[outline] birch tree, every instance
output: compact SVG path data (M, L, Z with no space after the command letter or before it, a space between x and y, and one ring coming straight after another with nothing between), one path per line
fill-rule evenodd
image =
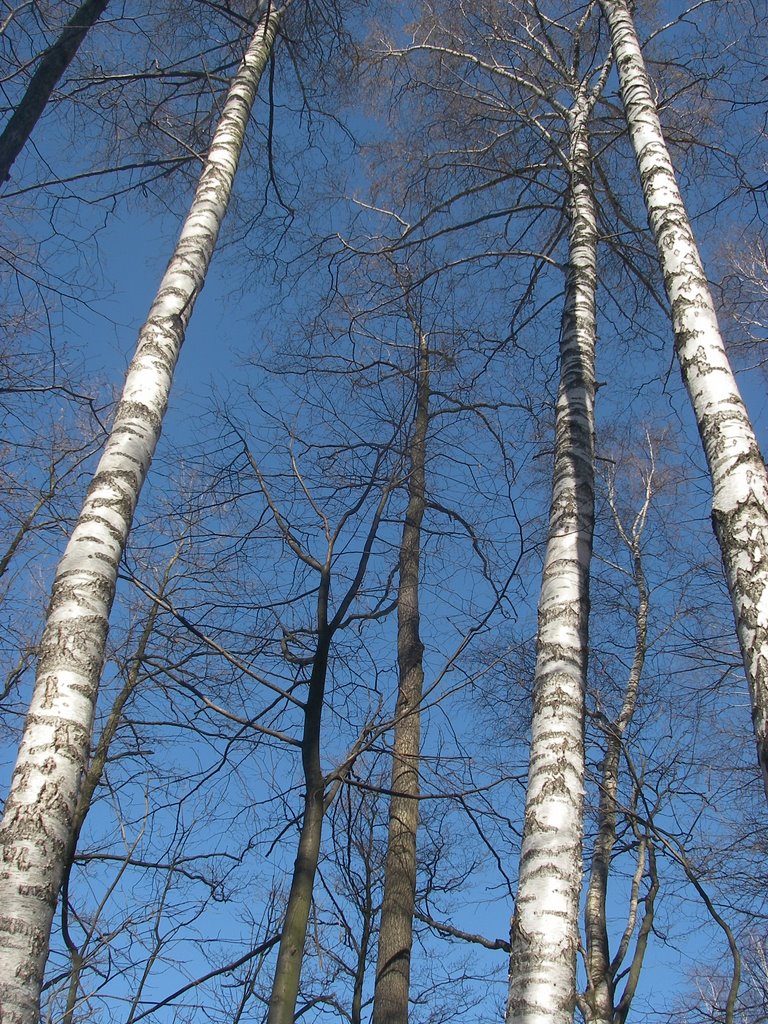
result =
M757 753L765 791L768 799L768 474L723 344L712 297L663 134L652 89L629 5L625 0L599 0L609 27L625 112L639 172L650 226L658 251L671 312L677 357L692 406L712 481L712 522L722 554L750 694Z
M127 707L142 679L141 675L160 610L160 603L153 603L146 612L136 646L125 669L125 680L110 709L93 751L85 772L72 818L72 831L66 856L62 892L62 930L71 961L71 972L68 980L64 1012L62 1018L63 1024L73 1024L81 1000L87 1001L87 993L84 989L84 976L94 956L94 948L100 925L98 914L89 916L82 941L75 943L70 932L71 924L69 901L69 889L79 837L102 781L110 756L112 743L125 717ZM168 564L160 582L159 597L163 598L176 562L186 541L184 536Z
M561 341L561 373L556 412L554 473L549 533L542 575L529 775L518 889L511 932L510 989L507 1017L509 1024L566 1024L571 1020L575 989L584 797L584 699L587 664L588 586L594 515L594 414L595 302L597 237L587 119L595 98L584 88L569 113L571 177L571 222L565 305Z
M584 789L584 719L588 645L589 579L594 523L594 434L597 255L597 219L593 183L589 120L610 68L580 70L580 44L591 14L591 4L573 28L573 62L564 75L573 92L571 108L560 111L568 126L569 234L563 319L560 342L560 374L555 416L554 464L549 526L539 601L536 663L534 673L531 748L518 886L511 931L510 984L507 1024L565 1024L572 1019L576 990L576 956L579 943L578 916L581 890ZM543 27L543 49L549 50L548 31Z
M588 122L608 74L608 63L598 67L581 53L594 53L594 4L589 4L569 32L548 17L543 4L525 3L483 8L484 26L498 31L498 47L508 48L500 60L487 36L473 53L465 41L466 26L451 24L443 44L438 30L400 53L427 52L473 83L487 75L488 87L475 92L477 108L492 111L498 121L506 115L508 131L522 122L528 135L538 138L542 154L525 152L533 168L521 171L521 178L540 176L551 190L553 169L564 171L568 181L565 199L570 229L560 347L560 382L555 417L555 459L549 533L539 609L538 659L534 677L533 733L517 900L512 925L508 1017L510 1024L571 1021L575 998L584 796L584 704L587 661L588 584L594 514L594 417L597 260L597 228ZM474 140L482 175L487 174L484 158L492 149L501 132L486 147ZM489 187L514 177L501 167L498 178L486 176ZM479 192L483 185L472 183L460 196ZM504 217L516 209L505 197Z
M189 214L138 341L111 432L68 545L57 570L45 630L40 644L37 679L0 831L3 847L3 870L0 874L1 932L3 936L0 994L8 1024L31 1024L36 1020L51 923L74 826L74 813L89 747L96 699L117 572L143 482L158 441L173 374L197 295L202 287L228 202L250 112L263 69L270 58L282 11L268 3L260 11L258 24L231 86Z
M166 512L145 516L148 544L123 558L109 644L119 654L139 646L137 659L109 657L97 709L110 736L109 691L132 701L105 768L103 743L89 747L84 720L60 717L66 683L82 705L94 700L100 656L90 631L104 636L115 563L151 452L139 434L140 406L159 424L148 367L118 412L119 460L102 467L57 584L35 712L24 750L41 758L41 770L21 761L6 825L10 866L29 875L41 857L67 862L89 798L103 801L82 832L46 977L48 1015L134 1020L172 1014L238 1022L266 1010L280 1024L332 1015L391 1021L469 1019L503 1011L508 942L484 935L484 900L511 907L518 861L530 683L536 678L534 745L512 949L510 1020L562 1024L576 1009L595 1024L627 1017L651 924L663 936L686 883L660 838L671 818L719 908L752 877L753 907L762 896L761 870L730 872L695 832L714 820L713 848L726 830L720 810L753 775L721 753L722 775L696 789L707 769L699 732L722 735L674 697L687 684L721 695L734 669L730 646L714 650L721 605L688 593L685 573L700 555L674 545L660 513L646 531L648 579L614 565L593 583L592 675L597 691L586 761L595 756L594 816L585 893L580 867L588 561L591 547L596 243L604 240L599 299L606 314L604 365L620 363L622 342L643 341L644 390L635 395L635 358L600 391L606 437L609 408L656 417L658 312L650 312L654 255L625 217L638 209L625 176L609 186L618 122L610 102L595 109L605 37L592 2L575 10L558 0L484 0L471 6L419 4L413 45L398 52L390 114L403 134L383 137L373 201L351 213L320 173L316 213L297 202L291 236L273 250L289 301L260 310L260 327L288 349L280 381L264 372L272 357L259 347L252 376L227 381L227 418L239 415L230 398L255 398L258 460L272 503L240 444L200 423L187 457L165 476L156 462L152 478L169 494L173 526L198 501L202 516L168 588L150 585ZM230 37L202 71L186 58L177 80L164 65L157 129L180 127L179 151L200 152L232 46ZM555 468L537 666L533 668L533 573L519 579L514 660L492 618L518 553L544 549L551 425L556 416ZM440 311L418 339L424 366L414 373L413 333L391 288L352 251L356 244L376 260L402 250L425 270L417 290ZM152 320L147 358L168 379L175 358L159 331L185 325L198 287L189 247ZM625 701L620 665L630 670L632 629L651 634L649 667L675 677L669 692L632 710L642 658L637 650ZM333 108L340 121L314 152L331 175L348 175L358 196L364 176L355 146L329 148L360 115ZM18 514L21 532L9 530L7 584L32 549L35 525L48 526L48 497L35 518ZM353 583L380 493L392 485L364 582L341 621L336 613ZM147 609L124 645L122 599L135 585ZM275 120L279 173L293 177L280 143L297 152L286 109ZM82 87L92 106L119 87L120 68ZM614 894L632 889L625 933L613 947ZM40 881L21 879L22 894L53 903L56 872ZM299 57L300 17L313 7L294 4L281 32ZM324 839L332 829L335 854L353 864L338 888ZM336 538L336 523L371 483L357 521ZM384 804L391 795L391 864L383 871ZM668 499L683 533L701 508ZM639 550L632 510L622 512L630 563ZM609 250L627 254L617 276L635 295L614 290ZM417 444L422 425L429 444L429 498ZM383 7L397 40L411 11ZM330 801L355 790L366 798L329 815ZM313 90L324 49L315 46L304 79ZM579 907L586 981L576 987ZM387 616L400 578L400 636ZM73 764L70 790L61 790L57 759ZM104 118L118 130L130 93ZM287 471L277 452L294 444L300 455ZM736 701L720 710L723 729L740 713ZM714 628L690 626L702 604ZM671 944L689 921L690 906L672 926ZM144 652L141 627L155 617L155 631ZM29 845L37 819L53 832ZM194 477L195 494L181 496L178 479ZM692 618L676 621L676 591ZM654 906L655 852L663 885ZM431 404L430 430L420 420L421 403ZM710 669L679 666L711 655ZM0 917L16 910L3 890ZM130 69L141 82L142 49ZM190 16L187 54L197 49ZM375 979L373 948L382 929Z

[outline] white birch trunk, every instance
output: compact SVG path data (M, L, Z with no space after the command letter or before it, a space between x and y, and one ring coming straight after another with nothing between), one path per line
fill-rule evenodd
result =
M0 831L2 862L0 869L0 1014L3 1024L35 1024L39 1016L39 1000L53 915L73 836L75 807L88 756L94 710L118 568L140 492L159 438L174 370L197 294L203 285L229 198L256 89L273 45L280 13L267 8L231 85L187 219L138 342L108 440L69 543L58 567L40 648L36 683Z
M721 550L750 692L759 766L768 799L768 476L720 334L712 298L666 146L633 20L626 0L600 0L609 25L629 131L640 174L650 224L658 251L671 308L676 350L701 437L713 484L713 525Z
M530 762L517 899L511 930L510 992L507 1013L508 1024L571 1024L576 996L576 957L579 940L579 898L581 889L584 782L584 705L589 609L588 589L594 517L594 360L595 345L596 227L587 126L588 108L582 97L571 113L570 247L561 346L561 374L556 413L555 461L550 522L539 606L539 623Z

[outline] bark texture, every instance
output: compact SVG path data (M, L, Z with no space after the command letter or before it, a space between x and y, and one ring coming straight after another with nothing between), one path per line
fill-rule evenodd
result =
M37 123L59 81L76 54L90 28L94 25L106 8L109 0L85 0L62 30L57 40L44 52L21 100L0 136L0 185L9 178L11 167L23 148Z
M202 287L226 210L252 104L277 31L280 13L270 10L262 18L230 88L196 193L177 245L139 339L109 437L79 517L56 574L44 633L40 644L37 679L0 832L0 1001L3 1024L33 1024L38 1018L40 992L54 910L70 845L76 829L75 810L88 756L94 710L118 568L141 489L158 441L173 374L196 297Z
M589 578L594 516L594 356L595 350L596 226L587 124L589 107L584 98L576 103L570 114L570 246L561 345L561 376L556 410L554 471L550 525L541 588L530 763L517 899L511 930L510 988L507 1024L571 1024L576 996L576 955L579 942L578 912L581 887L584 784L584 698L588 648Z
M417 393L414 432L410 447L409 495L400 548L397 649L399 677L394 736L387 847L372 1019L373 1024L408 1024L410 974L417 867L416 852L419 811L420 705L423 692L423 645L420 635L419 589L421 530L426 501L425 472L430 393L428 339L414 323L419 343L417 362Z
M657 247L671 309L676 350L684 382L691 400L712 480L713 492L713 525L721 550L750 692L758 759L768 799L768 476L721 337L712 298L663 135L639 42L626 0L601 0L601 6L609 25L629 131L638 166L650 224Z
M80 948L75 945L69 932L68 895L72 870L80 834L102 780L109 758L112 742L124 719L125 708L139 685L144 663L160 610L160 603L152 603L141 631L136 650L131 660L125 681L111 708L94 749L80 789L73 817L70 847L66 860L62 890L62 929L70 957L71 967L65 1007L60 1024L76 1024L81 997L80 983L94 933L89 925ZM157 597L163 598L171 578L171 574L180 554L180 547L168 563Z

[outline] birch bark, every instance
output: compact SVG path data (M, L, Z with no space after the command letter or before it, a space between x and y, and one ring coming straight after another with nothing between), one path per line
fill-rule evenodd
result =
M665 142L633 19L626 0L599 0L610 30L629 131L639 170L650 225L657 247L671 309L676 351L705 452L713 487L713 524L723 558L750 693L759 767L768 799L768 474L723 344L709 287Z
M160 603L154 601L147 612L136 649L130 660L126 679L111 708L94 748L81 785L72 821L72 833L65 863L60 909L63 934L68 935L71 917L68 897L71 881L71 875L81 831L90 812L96 792L101 785L108 761L112 744L118 729L124 720L126 707L140 684L147 654L161 608ZM81 946L75 946L70 935L66 944L69 951L71 967L65 1007L61 1017L61 1024L77 1024L78 1009L85 994L80 988L83 971L92 952L91 945L99 934L98 915L94 921L89 920ZM166 595L174 569L187 539L184 535L175 552L170 559L159 585L157 596L161 601Z
M529 775L517 897L511 932L510 987L507 1024L568 1024L572 1021L576 992L576 955L579 942L578 910L581 886L584 783L584 705L589 609L588 588L594 517L594 360L595 348L596 226L588 132L589 103L582 95L570 112L570 193L571 215L569 260L561 342L561 374L556 411L555 461L549 532L542 579Z
M423 645L420 635L419 586L421 527L426 503L425 472L430 393L428 339L414 321L418 342L416 415L410 451L409 495L401 541L397 614L399 619L397 640L399 680L395 722L387 846L372 1020L373 1024L408 1024L410 973L417 866L416 851L419 810L420 706L423 690Z
M233 79L187 219L138 342L107 444L57 572L40 649L36 683L0 831L0 1004L3 1008L3 1024L33 1024L38 1019L40 990L44 971L52 919L75 824L75 807L88 756L95 704L117 574L138 498L158 441L173 374L197 294L202 287L228 203L250 111L278 29L280 12L267 4L242 63Z
M71 873L80 833L91 808L94 796L102 780L107 763L112 741L122 721L125 708L138 685L144 660L156 623L159 612L159 604L153 604L150 609L139 640L126 680L111 709L84 776L73 816L72 835L66 858L62 890L62 929L68 930L69 911L67 904ZM80 999L80 984L87 953L96 931L95 925L88 928L84 939L79 949L73 945L69 948L71 967L65 1007L61 1020L63 1024L75 1024L77 1009ZM158 595L162 597L168 578L168 572Z

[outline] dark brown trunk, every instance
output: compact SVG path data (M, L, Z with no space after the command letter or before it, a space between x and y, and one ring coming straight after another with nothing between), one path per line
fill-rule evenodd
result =
M23 97L0 136L0 185L9 179L11 167L26 143L59 81L73 59L90 28L94 25L106 8L109 0L85 0L62 30L58 38L43 54Z
M389 829L372 1020L373 1024L407 1024L413 923L416 882L416 846L419 810L420 705L423 688L423 645L420 638L419 585L421 527L425 506L425 476L426 444L429 416L429 361L427 340L417 324L413 323L419 342L417 361L417 402L413 437L410 447L409 497L401 541L398 598L398 657L399 683L393 746L392 791L389 812Z
M299 844L290 889L269 1005L268 1024L293 1024L314 883L319 854L324 813L324 779L321 767L320 752L321 722L332 630L327 619L330 578L327 566L322 574L318 599L318 635L304 716L302 743L302 761L305 785L304 808Z

